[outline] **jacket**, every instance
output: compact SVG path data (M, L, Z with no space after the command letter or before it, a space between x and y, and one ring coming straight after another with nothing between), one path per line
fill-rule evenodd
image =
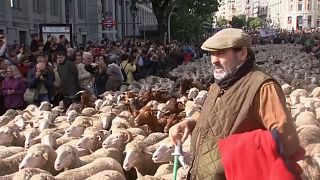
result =
M221 97L220 94L220 88L216 83L211 86L208 96L204 104L195 128L192 133L191 149L194 155L190 172L188 178L193 180L198 179L214 179L216 180L225 179L224 172L217 146L217 141L226 137L232 134L252 131L256 129L277 129L280 133L282 137L286 153L290 155L296 151L299 145L298 136L289 112L286 107L285 102L285 98L280 86L275 80L265 73L255 65L253 69L229 88Z
M87 85L88 86L92 87L93 85L93 80L92 76L85 68L85 64L81 63L80 62L77 66L78 74L79 83L81 88L85 89Z
M60 79L60 87L63 95L66 96L72 96L76 94L80 89L78 78L78 73L77 69L75 65L72 61L66 59L62 64L58 64L57 69Z
M294 167L298 166L297 162L289 161L283 154L282 147L277 130L267 131L259 130L232 135L224 139L218 140L219 153L220 151L223 166L225 171L226 178L229 180L247 180L251 179L268 180L297 180L299 175ZM301 169L299 173L302 173Z
M4 107L8 109L11 108L20 108L24 106L24 103L23 96L26 89L26 86L24 81L20 78L5 78L2 82L2 88L1 86L2 91L2 95L4 95ZM14 90L14 93L12 94L8 94L8 90Z
M136 73L136 65L134 64L128 63L127 59L126 61L123 61L121 65L127 75L127 79L126 83L130 84L134 81L133 74L135 71Z

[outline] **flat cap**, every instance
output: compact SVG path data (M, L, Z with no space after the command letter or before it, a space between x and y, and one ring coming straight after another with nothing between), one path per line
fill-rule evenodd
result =
M206 51L216 51L230 48L234 48L251 47L251 36L247 34L244 30L240 29L232 28L227 28L218 32L214 35L206 40L202 45L201 48L202 49Z

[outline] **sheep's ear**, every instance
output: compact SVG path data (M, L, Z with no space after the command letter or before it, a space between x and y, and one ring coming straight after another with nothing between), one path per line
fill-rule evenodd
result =
M49 159L49 154L48 153L44 153L43 156L44 159L47 160Z

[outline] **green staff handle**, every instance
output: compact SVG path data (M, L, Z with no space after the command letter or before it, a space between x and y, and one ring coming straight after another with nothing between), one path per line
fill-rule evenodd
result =
M173 175L174 175L173 180L177 180L178 168L179 160L179 156L182 156L181 149L181 147L179 146L175 146L175 149L173 154L172 155L174 156L174 160Z

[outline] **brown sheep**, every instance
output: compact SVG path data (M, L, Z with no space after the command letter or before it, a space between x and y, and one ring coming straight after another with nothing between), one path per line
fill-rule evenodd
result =
M134 122L136 126L142 126L146 124L148 126L150 134L152 132L163 132L164 128L166 125L166 121L162 120L163 121L158 121L155 113L153 112L156 110L154 110L149 107L145 107L140 110L138 115L135 119Z

